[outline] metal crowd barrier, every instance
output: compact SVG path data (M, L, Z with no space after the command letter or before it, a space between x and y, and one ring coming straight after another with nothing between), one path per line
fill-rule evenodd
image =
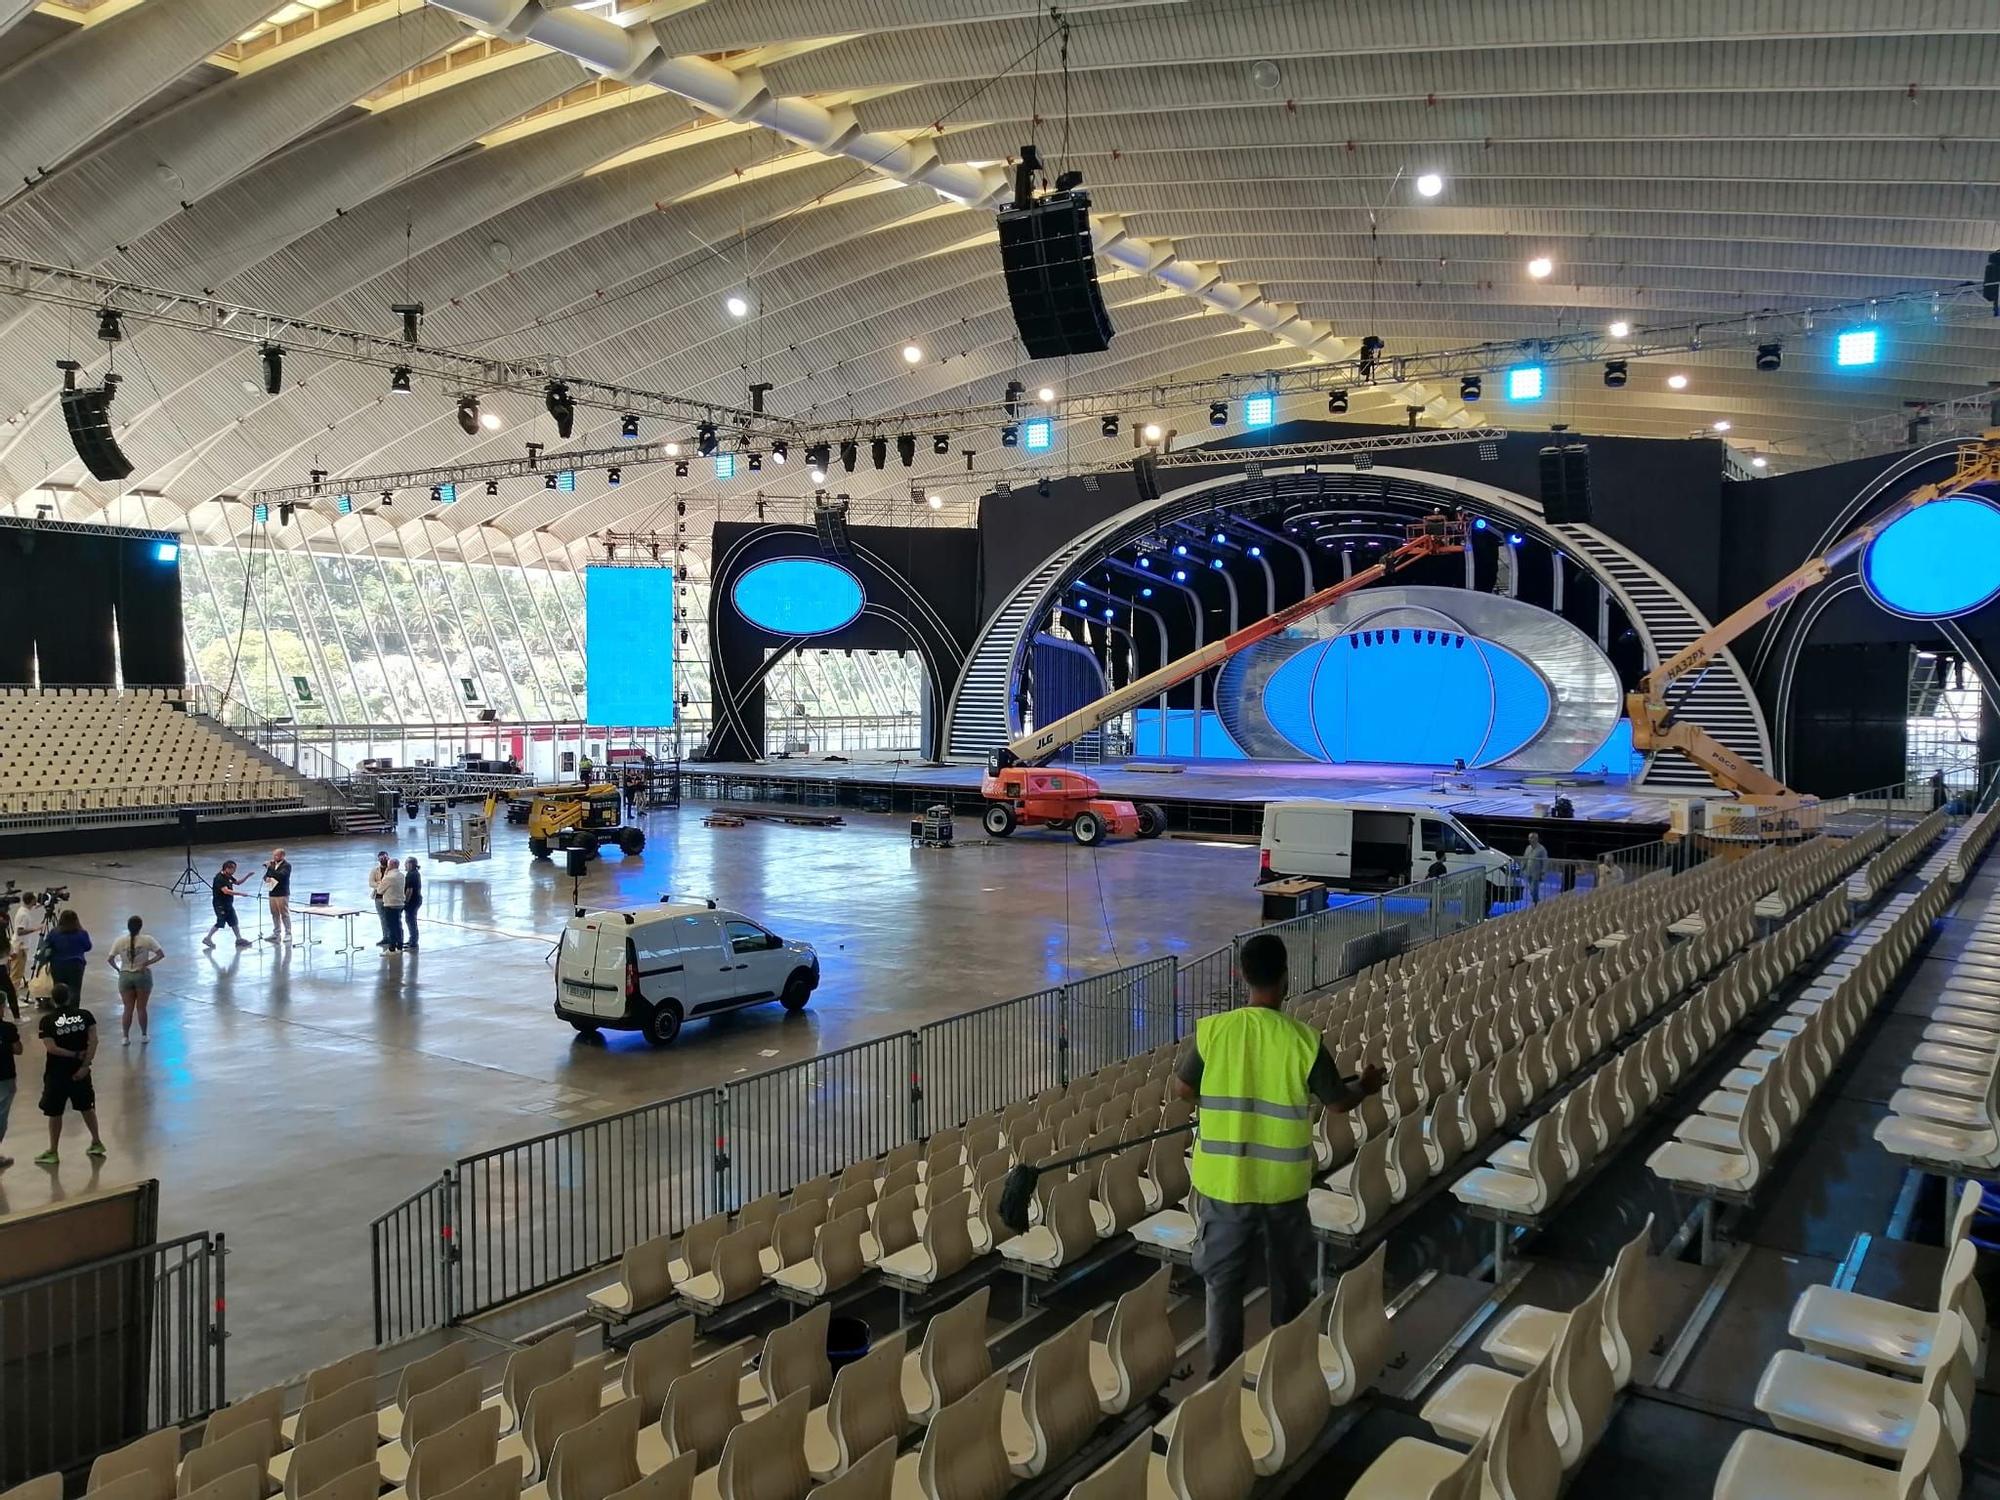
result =
M1151 959L757 1074L720 1087L625 1111L469 1156L371 1225L377 1342L391 1342L500 1307L612 1262L629 1246L884 1151L1188 1035L1199 1018L1240 1003L1236 953L1249 934L1194 960ZM1400 945L1430 940L1485 916L1484 873L1473 870L1258 929L1282 936L1293 954L1295 994L1332 983L1355 936L1384 934Z
M197 1421L224 1404L225 1351L224 1236L198 1233L0 1287L0 1490L44 1473L81 1468L97 1456L155 1429Z

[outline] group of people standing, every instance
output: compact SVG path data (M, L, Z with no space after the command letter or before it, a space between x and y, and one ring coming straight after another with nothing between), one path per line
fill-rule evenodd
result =
M418 913L422 905L422 874L419 862L413 855L399 865L388 851L379 851L376 863L369 873L368 884L380 920L382 937L377 946L384 952L393 953L417 949L419 945Z
M237 882L238 862L232 858L223 861L210 883L214 922L202 942L203 948L213 948L216 935L226 929L233 934L237 949L251 948L251 942L242 935L234 900L246 892ZM292 865L284 848L273 850L264 868L263 883L273 928L263 939L268 942L291 942L292 930L289 913L292 875Z

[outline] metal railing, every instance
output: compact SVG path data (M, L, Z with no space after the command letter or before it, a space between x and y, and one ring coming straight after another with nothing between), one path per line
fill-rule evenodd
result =
M731 1083L719 1092L718 1153L718 1208L734 1209L764 1194L785 1191L810 1178L915 1140L920 1122L915 1119L915 1033L903 1032L833 1051Z
M0 791L0 827L13 832L75 829L90 826L115 826L174 821L180 809L191 808L207 816L241 816L290 811L320 811L332 806L332 797L324 787L302 786L252 791L238 781L154 783L65 789Z
M1062 1023L1064 1031L1063 1083L1180 1038L1176 1005L1176 961L1168 956L1071 982L1063 987Z
M39 1474L81 1468L97 1456L153 1430L196 1421L223 1405L225 1384L224 1240L221 1234L198 1233L0 1287L0 1487L11 1487Z
M370 1238L374 1333L377 1344L389 1344L450 1323L457 1315L456 1172L448 1170L436 1181L429 1183L371 1223Z
M917 1033L917 1073L924 1135L1065 1082L1062 1018L1063 988L1059 985L925 1025Z
M766 754L817 754L858 750L917 750L921 743L920 719L916 713L899 714L768 717L764 739Z

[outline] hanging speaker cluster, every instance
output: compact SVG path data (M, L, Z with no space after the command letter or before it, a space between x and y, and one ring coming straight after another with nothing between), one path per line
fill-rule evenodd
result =
M77 387L76 376L81 367L77 361L59 361L65 379L59 402L74 450L93 478L108 482L123 480L135 472L132 464L123 453L112 432L109 410L120 377L108 373L99 387Z
M1539 455L1542 505L1545 519L1552 524L1587 524L1592 520L1588 447L1578 442L1564 443L1560 441L1541 448Z
M1005 284L1018 331L1030 359L1103 352L1114 332L1100 292L1089 223L1089 196L1074 189L1033 201L1019 194L1017 205L998 214L999 238Z

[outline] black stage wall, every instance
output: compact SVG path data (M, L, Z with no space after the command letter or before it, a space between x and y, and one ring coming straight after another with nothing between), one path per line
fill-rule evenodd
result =
M116 682L118 665L126 683L137 686L179 686L185 682L182 652L181 580L178 556L164 561L157 555L165 537L44 523L0 521L0 682L28 683L39 661L39 681L49 685L108 686Z
M762 759L765 736L764 679L771 667L795 649L915 650L924 664L929 701L924 714L927 757L940 757L946 705L981 618L979 533L964 528L855 526L847 529L847 551L825 551L812 525L721 523L713 529L709 629L714 732L707 748L707 759L753 761ZM860 615L838 629L802 636L779 635L749 622L734 605L735 581L758 564L788 558L834 562L860 582L865 600Z

